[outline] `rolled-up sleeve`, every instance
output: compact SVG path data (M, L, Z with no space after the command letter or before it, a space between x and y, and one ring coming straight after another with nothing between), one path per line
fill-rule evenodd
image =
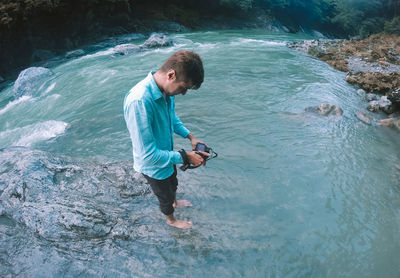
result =
M182 163L182 159L179 153L174 151L162 150L158 148L152 131L151 124L153 120L153 114L150 105L146 105L146 102L142 100L136 100L131 102L125 111L125 117L132 141L134 158L140 158L144 161L146 165L153 165L162 168L166 167L172 164Z

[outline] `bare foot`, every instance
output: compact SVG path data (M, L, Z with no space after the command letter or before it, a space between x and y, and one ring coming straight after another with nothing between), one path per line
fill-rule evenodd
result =
M186 200L175 200L173 204L173 207L176 208L192 207L192 203L190 201Z
M167 220L167 224L174 227L182 229L187 229L191 228L192 224L191 221L186 221L175 219L173 220L175 221L171 221Z
M176 219L173 214L169 215L166 215L166 221L168 225L178 228L183 229L187 229L191 228L192 224L190 221L185 221Z

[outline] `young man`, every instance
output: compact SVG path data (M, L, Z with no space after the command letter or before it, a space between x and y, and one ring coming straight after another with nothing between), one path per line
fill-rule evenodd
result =
M175 164L183 163L185 161L197 166L201 164L205 165L205 161L200 155L193 151L185 152L179 152L173 151L173 133L189 139L193 150L198 142L202 142L193 136L176 115L174 97L180 94L185 95L188 89L199 89L205 76L201 59L196 53L182 50L169 57L159 70L150 72L147 77L134 86L127 94L124 101L124 116L131 137L133 149L134 169L144 175L158 199L162 213L166 215L167 224L179 228L186 229L191 227L191 222L176 219L173 214L175 208L191 206L190 202L186 200L176 200L177 180L177 172ZM201 152L207 157L208 153Z

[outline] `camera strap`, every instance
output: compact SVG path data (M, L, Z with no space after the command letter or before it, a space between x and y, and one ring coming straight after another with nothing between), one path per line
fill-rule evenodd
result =
M179 167L182 171L186 171L188 169L194 169L199 167L201 165L195 166L191 165L188 159L186 151L183 149L182 149L178 151L180 154L182 158L183 161L183 165ZM198 151L194 152L199 155L206 161L211 159L217 157L217 153L215 153L210 147L209 150L210 156L207 157L200 152Z

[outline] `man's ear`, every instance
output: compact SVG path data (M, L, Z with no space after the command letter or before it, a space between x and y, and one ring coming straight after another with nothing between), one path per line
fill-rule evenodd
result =
M176 74L175 70L171 69L169 71L168 69L167 76L168 80L171 80L172 81L176 79Z

